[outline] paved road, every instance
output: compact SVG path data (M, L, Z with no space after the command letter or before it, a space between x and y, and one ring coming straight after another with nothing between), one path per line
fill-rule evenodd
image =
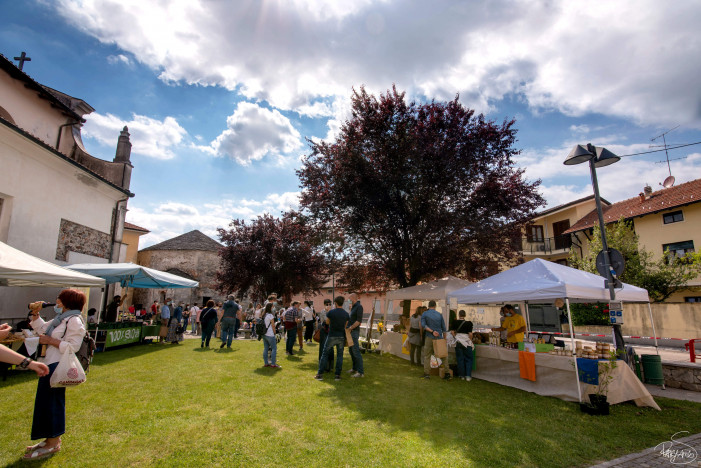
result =
M656 467L701 467L701 458L698 457L701 453L701 434L688 435L688 433L678 433L675 435L670 434L670 440L662 441L656 446L637 453L630 454L622 457L593 466L592 468L606 468L610 467L625 468Z

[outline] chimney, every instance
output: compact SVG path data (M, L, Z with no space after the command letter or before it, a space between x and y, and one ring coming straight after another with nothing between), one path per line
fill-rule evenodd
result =
M645 194L642 192L639 193L639 198L640 202L644 202L645 200Z
M644 188L644 193L645 199L647 199L651 198L652 194L653 191L651 186L647 185Z
M117 162L131 164L130 159L131 148L132 146L130 142L128 129L125 125L120 134L118 141L115 158L114 158L113 162Z

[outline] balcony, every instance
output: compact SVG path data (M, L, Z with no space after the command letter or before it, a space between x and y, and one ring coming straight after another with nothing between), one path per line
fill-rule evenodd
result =
M522 238L522 251L524 255L544 255L559 254L568 252L572 245L571 235L564 235L542 239L537 239L525 237Z

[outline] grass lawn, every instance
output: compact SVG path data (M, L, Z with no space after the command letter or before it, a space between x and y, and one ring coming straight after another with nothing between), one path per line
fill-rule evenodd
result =
M591 417L580 412L578 405L478 380L445 382L438 379L420 380L423 371L394 356L364 355L366 378L352 380L345 372L340 383L327 375L322 383L314 380L318 345L306 346L305 352L288 358L284 353L284 342L278 346L280 371L262 367L262 341L236 341L232 350L218 350L219 340L213 340L214 349L200 350L198 340L186 340L182 345L154 344L132 347L96 355L85 385L67 390L67 428L61 453L43 463L43 467L150 466L269 466L326 467L349 466L483 467L585 466L657 445L679 431L701 432L701 404L657 398L661 412L628 404L612 406L610 417ZM14 372L0 386L2 392L0 466L27 465L19 460L29 439L36 383L34 374ZM350 357L346 350L344 370L350 367Z

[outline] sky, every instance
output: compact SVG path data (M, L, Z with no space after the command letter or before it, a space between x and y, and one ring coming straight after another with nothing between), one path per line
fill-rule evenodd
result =
M105 0L1 0L0 53L11 58L25 51L30 58L23 70L40 83L86 101L94 108L81 131L88 153L111 161L121 128L127 125L131 136L133 170L127 220L149 230L139 244L143 248L197 228L216 239L216 228L227 227L233 218L249 220L268 212L275 216L298 205L300 187L295 171L309 150L309 141L332 140L349 114L351 93L362 86L377 96L395 85L419 102L452 100L457 94L461 103L497 122L515 119L520 154L515 160L529 181L541 180L540 190L549 208L593 194L588 165L563 166L564 159L575 144L593 143L625 158L597 171L602 198L614 202L637 196L648 183L655 191L671 172L678 184L701 177L701 144L669 150L669 170L665 152L626 156L661 149L663 132L668 145L701 143L701 36L698 32L701 3L694 1L662 2L658 0L566 2L518 0L477 2L394 0L240 0L120 1Z

